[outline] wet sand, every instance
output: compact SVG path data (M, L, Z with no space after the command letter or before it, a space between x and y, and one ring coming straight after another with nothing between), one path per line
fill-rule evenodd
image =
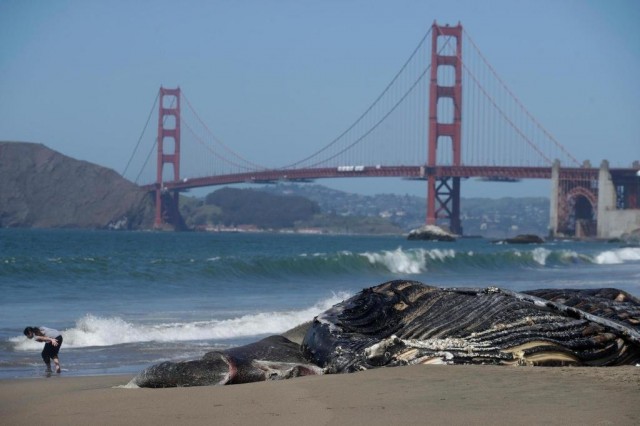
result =
M6 425L104 425L125 424L148 425L327 425L452 424L541 424L640 425L640 367L582 368L564 368L472 366L411 366L380 369L351 374L305 377L282 381L227 386L160 389L138 389L116 388L130 381L130 376L57 377L0 381L0 423Z

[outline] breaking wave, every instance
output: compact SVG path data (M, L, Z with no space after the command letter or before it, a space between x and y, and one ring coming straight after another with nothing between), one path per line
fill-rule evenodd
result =
M305 322L339 302L349 297L348 293L342 292L333 295L308 308L302 310L249 314L227 319L203 321L163 323L153 324L137 324L118 317L102 317L91 315L86 315L77 320L72 328L62 330L65 348L99 347L142 342L169 342L197 340L201 341L234 339L269 334L279 334ZM42 343L26 339L22 336L9 338L14 350L23 351L42 350Z
M630 248L620 248L618 249L605 251L597 255L594 259L594 263L599 264L620 264L625 263L629 261L640 261L640 248L634 247L633 248L629 247Z

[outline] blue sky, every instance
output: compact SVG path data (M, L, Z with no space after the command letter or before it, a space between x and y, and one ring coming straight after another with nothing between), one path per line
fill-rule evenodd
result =
M597 166L604 157L616 166L627 166L640 157L640 4L637 0L436 1L274 1L25 1L1 0L0 5L0 140L39 142L66 155L122 171L133 150L160 85L181 87L208 126L240 155L260 163L284 164L314 152L356 119L388 83L435 19L441 24L461 22L490 63L538 121L580 161L588 159ZM319 181L331 187L362 193L392 192L425 195L424 183L377 179L347 180ZM548 195L548 181L509 184L463 183L463 196Z

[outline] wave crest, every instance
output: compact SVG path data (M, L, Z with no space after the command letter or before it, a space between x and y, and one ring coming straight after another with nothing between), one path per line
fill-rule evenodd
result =
M428 270L427 265L430 261L436 261L443 262L450 258L455 258L456 254L453 249L442 250L440 249L427 250L423 249L411 250L406 251L399 247L398 249L392 251L370 252L361 253L372 265L381 265L391 273L408 274L419 274Z
M628 261L640 261L640 248L634 247L629 247L625 248L621 248L612 250L605 251L597 255L594 259L594 263L599 264L620 264L624 263Z

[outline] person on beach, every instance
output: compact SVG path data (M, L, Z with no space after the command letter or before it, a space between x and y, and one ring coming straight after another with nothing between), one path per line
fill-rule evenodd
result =
M55 369L56 373L61 373L61 368L58 355L63 339L61 333L57 330L45 327L26 327L24 330L24 335L30 339L35 338L36 341L41 342L45 342L44 348L41 354L43 360L47 367L47 372L51 372L51 359L55 364L56 368Z

